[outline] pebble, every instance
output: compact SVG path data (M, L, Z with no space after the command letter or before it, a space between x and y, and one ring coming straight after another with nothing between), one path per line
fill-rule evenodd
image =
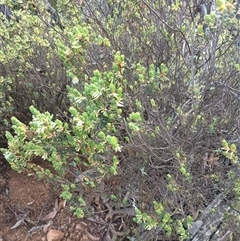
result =
M64 235L64 233L60 231L52 229L47 233L47 241L61 241L63 239Z
M48 231L48 227L44 226L46 227L43 227L43 232L46 234Z
M75 229L78 230L82 230L82 225L80 224L76 224Z
M66 230L67 229L67 225L66 224L62 224L60 227L61 230Z
M83 235L81 241L89 241L89 239L87 235Z

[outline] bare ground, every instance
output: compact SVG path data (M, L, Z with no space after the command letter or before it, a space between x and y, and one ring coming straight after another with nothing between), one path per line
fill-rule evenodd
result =
M3 158L1 156L0 163L0 241L43 241L51 240L47 238L48 231L52 229L61 231L64 236L62 240L65 241L77 241L104 240L104 233L106 233L107 226L106 223L100 224L96 222L85 219L81 220L73 216L69 209L68 204L65 204L59 197L59 192L48 184L41 181L32 176L27 176L16 172L11 169Z

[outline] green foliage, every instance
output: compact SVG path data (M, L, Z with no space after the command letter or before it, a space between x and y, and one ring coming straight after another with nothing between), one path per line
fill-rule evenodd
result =
M14 136L9 132L6 133L9 145L8 149L2 149L4 155L13 169L19 172L26 170L34 170L38 176L42 178L45 176L58 178L64 178L68 170L70 160L74 160L75 166L83 161L75 159L76 156L83 156L87 161L83 164L97 169L99 173L103 176L109 173L116 174L119 162L116 155L112 155L112 160L107 160L107 162L101 162L100 153L114 153L121 150L118 139L114 134L116 131L115 127L118 122L118 119L121 112L122 90L118 83L112 82L116 74L119 79L119 71L117 69L116 73L113 71L102 73L95 71L93 76L90 81L85 83L82 96L76 89L69 86L69 98L71 105L69 109L71 116L69 120L69 124L65 123L58 119L53 120L53 116L49 112L41 113L31 105L30 110L32 114L32 119L27 126L14 117L12 119L12 127L14 131ZM44 169L40 166L31 162L35 157L39 157L51 163L54 172ZM71 190L65 185L63 185L63 192L61 195L66 201L72 198ZM95 187L96 183L88 178L85 178L85 183L91 187ZM78 209L74 210L79 217L80 214ZM139 115L133 114L133 118L139 118ZM116 57L116 62L119 56L117 52Z
M186 227L190 227L192 223L192 219L189 215L186 219L182 220L175 220L173 219L171 214L167 212L166 211L162 203L159 203L155 201L153 201L153 203L156 214L155 216L148 215L147 213L142 213L139 209L135 208L136 216L134 219L135 223L142 224L145 229L149 230L154 229L158 227L160 227L164 230L166 237L170 238L172 234L175 229L178 235L179 233L179 240L185 240L188 236L188 232L186 231Z
M222 141L222 154L229 159L230 159L233 164L236 164L238 162L237 149L235 144L231 144L230 147L228 143L224 138Z

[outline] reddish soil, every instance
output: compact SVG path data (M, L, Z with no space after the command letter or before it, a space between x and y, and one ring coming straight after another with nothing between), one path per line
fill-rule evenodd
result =
M104 240L103 235L106 229L97 223L78 219L69 211L68 204L64 205L63 201L60 200L57 192L48 184L36 179L35 177L17 173L11 169L3 158L0 158L0 241L47 241L47 233L52 229L58 230L62 232L64 236L62 240L65 241L77 241ZM44 221L40 220L47 215L52 214L56 205L60 208L55 216Z

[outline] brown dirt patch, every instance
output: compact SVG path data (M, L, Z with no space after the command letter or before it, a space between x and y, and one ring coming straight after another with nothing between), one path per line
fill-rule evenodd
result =
M67 205L60 210L54 218L44 222L40 219L53 212L55 205L60 202L59 193L44 182L39 180L32 176L28 176L23 174L19 174L11 169L3 158L0 158L0 237L0 241L47 241L47 234L50 229L58 230L64 233L63 241L89 241L94 239L97 240L103 240L103 233L107 230L102 226L97 223L78 219L72 215Z

